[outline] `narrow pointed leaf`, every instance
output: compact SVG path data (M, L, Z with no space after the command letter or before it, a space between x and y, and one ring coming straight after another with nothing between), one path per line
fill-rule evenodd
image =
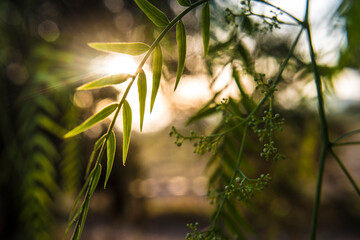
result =
M79 240L81 236L84 226L87 214L89 208L89 204L90 200L88 197L83 204L79 218L75 228L74 234L71 239L74 240Z
M95 151L99 150L105 139L107 135L105 134L102 136L95 142L94 147L94 151Z
M159 46L157 46L154 51L153 60L153 76L152 89L150 107L150 112L152 112L153 106L159 89L161 76L162 68L162 63L163 61L161 47Z
M94 145L93 151L92 152L87 166L85 175L85 179L87 179L90 172L90 169L94 159L95 159L95 156L98 149L99 151L99 149L103 143L105 139L106 135L105 133L103 136L98 139Z
M121 53L135 56L138 55L142 54L149 50L150 48L147 44L139 42L130 43L114 42L104 42L106 43L100 42L91 42L93 43L88 43L89 46L94 49L106 52L110 52Z
M77 88L77 90L88 90L106 87L119 84L124 82L128 80L128 79L132 77L132 75L130 74L121 73L121 74L112 75L94 80L94 81L84 84Z
M116 139L115 134L112 130L109 134L109 137L107 141L107 167L106 176L104 184L104 188L106 188L106 185L108 181L112 168L114 160L116 149Z
M191 4L190 0L177 0L177 2L182 6L186 6L184 7L189 6L191 5Z
M178 61L177 74L175 86L174 90L176 90L177 87L179 83L182 73L183 73L186 55L186 32L184 24L182 20L180 20L177 25L176 30L176 37L178 48Z
M209 48L210 34L210 7L208 2L206 2L202 10L201 22L202 32L203 41L204 49L204 55L206 56L208 52Z
M145 103L147 91L147 85L146 76L143 70L141 70L139 74L137 85L138 85L139 102L140 108L139 107L140 117L140 131L142 131L143 125L144 116L145 110Z
M90 189L88 194L90 195L88 196L92 196L98 184L101 174L102 167L101 164L99 164L96 169L93 177L93 181L91 183Z
M125 166L127 156L129 147L131 134L132 120L132 111L130 106L128 102L125 99L123 106L123 165Z
M69 138L81 133L98 123L100 122L110 115L118 106L118 104L111 104L103 109L99 112L89 118L84 122L75 128L64 135L64 138Z
M169 21L166 15L161 11L149 2L146 0L134 0L138 6L152 22L156 25L160 27L165 27L167 24L168 26Z

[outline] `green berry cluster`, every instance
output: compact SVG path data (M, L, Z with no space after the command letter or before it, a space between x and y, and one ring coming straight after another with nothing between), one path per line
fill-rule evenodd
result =
M267 161L271 159L276 160L284 156L278 153L278 149L275 145L273 138L275 130L283 131L282 125L284 124L284 118L280 118L280 116L278 113L274 114L270 111L264 110L264 116L259 119L252 117L249 124L254 132L258 137L260 142L268 142L263 145L262 153L261 151L260 156L265 158Z
M185 140L196 140L196 141L193 145L195 148L194 153L196 153L202 155L207 152L215 152L220 141L221 137L222 136L198 136L192 129L190 132L190 136L185 136L179 133L174 126L173 126L169 134L170 137L175 136L175 140L174 143L178 146L180 147Z
M217 200L218 202L221 196L222 198L223 193L220 191L219 191L215 188L210 188L210 186L207 192L207 199L211 201L208 202L213 205Z
M199 223L197 222L194 224L191 223L186 225L188 228L192 229L193 232L186 235L185 239L192 240L215 240L217 239L215 235L212 231L199 232L198 229Z
M235 195L237 200L240 201L247 201L254 197L256 192L259 192L263 190L268 184L268 183L271 179L270 175L269 174L263 175L265 174L261 174L259 178L255 179L249 179L245 177L238 177L235 179L235 183L230 184L225 186L225 196L229 199L233 196Z
M220 137L209 137L205 136L200 138L199 139L197 143L194 143L194 147L195 147L194 153L196 153L202 155L207 152L216 152L217 147L220 141Z
M255 89L261 89L261 93L265 93L265 94L269 91L277 91L277 89L272 87L273 83L272 79L266 80L265 79L265 74L258 74L257 77L255 77L254 81L256 82L256 86Z
M223 98L220 104L217 104L216 109L217 112L222 112L223 121L227 124L229 123L231 119L238 118L239 118L239 116L233 112L229 106L229 102L232 101L227 98Z

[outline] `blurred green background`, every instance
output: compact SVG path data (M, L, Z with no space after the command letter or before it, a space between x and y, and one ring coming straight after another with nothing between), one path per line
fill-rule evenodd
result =
M81 122L107 103L119 99L122 88L110 88L87 92L75 93L75 88L84 82L105 74L102 63L106 56L88 47L87 42L134 41L151 43L159 32L132 1L114 0L1 0L0 5L0 113L1 145L0 168L0 239L62 239L71 207L83 181L85 167L95 141L106 129L109 120L72 139L62 139L63 134ZM144 133L139 133L135 125L126 168L121 164L121 146L117 152L113 172L106 190L99 187L91 201L88 218L82 239L184 239L187 232L186 223L197 221L203 226L207 225L214 208L206 199L207 184L209 173L204 170L211 153L200 156L193 154L193 146L189 142L178 148L168 134L172 125L184 132L195 130L200 134L210 134L222 117L215 115L185 126L186 121L211 99L218 90L222 91L214 101L220 102L223 97L230 97L239 102L239 93L235 90L231 75L231 68L238 58L245 63L254 62L254 71L265 73L267 77L274 76L287 51L296 31L290 27L263 34L254 32L255 21L249 25L244 18L239 23L229 17L224 6L231 6L235 12L239 7L238 1L212 2L212 46L208 59L203 58L199 27L200 11L195 11L184 19L188 35L188 51L184 76L176 93L172 92L176 70L177 58L174 31L163 40L165 68L159 96L154 107L154 114L145 116ZM259 145L254 141L249 146L247 166L250 175L269 171L273 177L270 186L249 204L239 205L255 233L248 233L248 239L306 239L309 234L319 152L320 135L315 98L306 46L300 45L279 86L276 109L286 120L283 132L277 136L280 151L286 156L285 160L266 162L258 158ZM326 89L327 110L332 139L348 131L360 128L360 29L356 26L360 19L359 1L314 1L312 15L315 44ZM359 198L334 160L329 158L326 165L319 224L319 239L360 239L360 207ZM339 147L337 152L357 182L360 182L360 148L356 146ZM171 18L182 10L175 1L152 1ZM245 90L257 100L253 80L247 76L243 78ZM283 7L293 10L305 3L291 1ZM138 59L122 59L118 66L131 62L136 65ZM133 112L137 112L135 95L130 95ZM246 55L233 48L243 43ZM296 13L302 18L301 6ZM121 132L121 120L116 131ZM116 141L121 144L121 133ZM246 31L250 32L244 36L240 35Z

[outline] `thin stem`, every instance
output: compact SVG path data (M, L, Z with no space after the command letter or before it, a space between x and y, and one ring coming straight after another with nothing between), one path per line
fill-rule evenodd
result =
M358 195L360 195L360 190L355 181L352 177L351 175L344 165L341 160L336 154L333 150L334 149L330 148L330 152L331 154L339 165L343 171L350 182L354 188Z
M321 193L323 176L326 157L326 153L330 146L330 143L328 133L328 127L325 113L323 93L322 87L322 83L320 77L320 76L316 62L314 50L312 43L312 39L311 34L310 27L308 23L309 11L309 0L307 0L306 5L306 12L305 17L306 29L310 53L311 61L313 67L314 79L316 87L317 92L318 108L319 117L321 125L322 139L322 143L320 159L318 174L315 197L313 214L312 218L311 233L311 240L316 240L316 234L319 208L321 199Z
M233 175L229 183L229 185L233 182L238 172L238 168L239 169L243 158L242 158L244 150L245 143L248 127L248 126L249 125L245 124L244 132L243 133L242 140L238 156L237 161ZM215 229L216 224L221 212L223 207L225 203L226 198L225 194L223 194L222 199L220 205L219 205L215 216L214 216L210 230L211 231Z
M262 14L259 14L251 12L250 13L242 15L237 15L233 14L236 16L254 16L259 17L265 19L271 20L272 22L273 18ZM298 26L298 24L296 23L285 22L278 20L277 20L279 24L294 26Z
M353 141L349 142L345 142L337 143L332 143L333 146L338 146L353 145L359 145L360 143L360 141Z
M282 12L287 15L301 25L303 25L303 22L301 21L297 18L288 12L268 2L261 0L254 0L252 1L259 2L260 2L264 4L274 8L277 9L277 10Z
M297 46L298 40L299 40L303 30L303 27L302 27L297 36L294 42L291 47L289 52L286 58L282 64L279 71L277 76L268 92L265 95L262 99L247 117L245 120L245 121L249 121L252 115L263 105L270 95L272 95L272 94L275 89L281 78L281 76L291 57L292 56L296 46Z
M356 129L358 130L349 131L351 132L346 133L343 135L337 138L333 141L332 142L333 144L336 143L342 139L346 137L360 133L360 129Z

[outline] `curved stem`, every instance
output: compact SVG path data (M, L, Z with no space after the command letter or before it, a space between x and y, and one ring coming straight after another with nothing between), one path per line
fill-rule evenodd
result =
M316 87L317 92L318 108L318 112L321 125L322 141L320 160L318 174L313 212L311 230L311 240L315 240L316 236L318 217L319 208L321 199L321 193L323 176L326 157L327 150L331 147L328 134L328 126L325 113L324 100L323 95L322 84L316 61L314 49L312 43L312 39L311 34L310 27L308 23L309 13L309 0L307 0L306 5L306 12L305 17L306 29L311 60L311 63L313 67L314 79Z
M270 89L257 105L247 117L245 120L245 121L249 121L251 117L265 102L275 89L281 78L281 76L291 57L292 56L296 46L297 46L298 40L299 40L303 30L303 27L302 27L297 36L289 51L289 52L286 58L282 64L278 73Z
M303 22L301 21L297 18L288 12L270 3L263 0L253 0L253 1L262 3L269 6L274 8L277 9L277 10L282 12L287 15L298 23L298 24L303 25Z
M360 195L360 190L355 181L352 177L351 175L346 168L339 157L336 154L331 147L330 150L331 156L332 154L334 158L339 165L354 188L358 195Z
M351 136L357 134L359 134L360 133L360 129L355 129L357 130L354 130L344 134L341 136L337 138L333 141L331 142L334 144L341 140L342 139L346 137ZM335 144L338 145L340 144Z
M122 105L126 98L130 89L136 78L139 73L155 48L174 25L188 13L193 9L202 4L209 1L210 0L202 0L190 6L182 12L169 23L160 34L157 38L152 44L150 48L140 63L136 71L126 89L119 103L112 121L111 122L108 129L106 138L104 141L97 159L94 169L96 169L96 168L104 154L105 150L105 145L109 137L109 134L112 130L114 126Z
M137 76L140 72L146 62L155 48L160 42L163 38L178 21L193 9L202 4L210 0L202 0L193 4L187 8L172 20L164 29L152 44L150 48L145 55L139 65L136 71L128 85L120 101L119 102L113 118L108 128L105 139L102 145L95 164L89 176L92 176L94 172L97 168L105 152L106 147L105 146L109 138L110 134L109 134L113 129L121 108L135 80ZM81 206L80 216L84 215L84 204L90 200L90 194L88 190L85 196L85 200ZM81 218L79 218L75 227L75 230L83 227L79 226ZM88 179L85 181L89 183L88 188L90 188L92 184L92 181L88 182ZM72 239L77 239L81 236L77 234Z
M230 184L233 182L238 172L238 170L240 167L243 157L242 157L243 155L245 143L248 127L248 126L246 123L244 130L242 138L242 140L238 156L237 161L233 175L229 183ZM212 221L212 224L210 230L211 231L215 229L216 224L221 212L226 200L226 198L225 194L223 194L220 205L219 205L216 213Z
M360 143L360 141L353 141L349 142L345 142L337 143L332 143L332 144L335 148L335 146L339 146L354 145L359 145Z

